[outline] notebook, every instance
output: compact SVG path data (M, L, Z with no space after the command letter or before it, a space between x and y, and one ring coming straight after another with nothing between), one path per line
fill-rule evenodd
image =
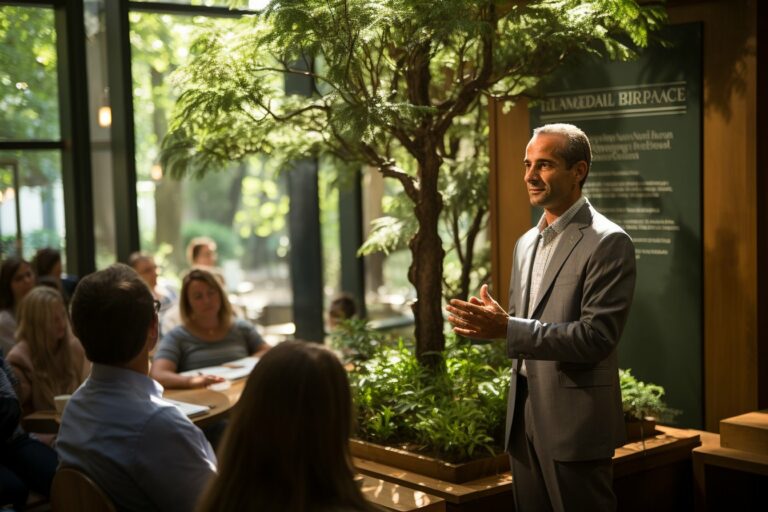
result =
M188 417L194 417L206 413L212 409L208 406L195 404L166 398L163 400L170 403L178 407L181 411L184 414Z
M228 380L235 380L246 377L250 374L258 361L257 357L246 357L244 358L232 361L215 366L199 368L198 369L180 372L181 375L189 376L202 375L213 375L221 377Z

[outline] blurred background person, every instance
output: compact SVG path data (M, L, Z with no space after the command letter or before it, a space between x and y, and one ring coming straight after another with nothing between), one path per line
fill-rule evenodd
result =
M192 270L183 278L179 306L182 323L164 335L155 354L150 375L166 388L188 388L203 387L224 380L212 375L185 376L178 373L205 367L217 365L252 355L259 355L270 348L250 322L234 317L231 305L221 283L211 272L199 268Z
M18 395L24 416L38 411L55 409L54 396L73 393L86 378L90 370L90 364L87 360L82 346L72 333L66 308L61 294L52 288L40 286L30 291L21 302L18 315L17 342L7 356L7 361L12 367L18 380Z
M210 484L198 507L198 512L253 510L296 512L331 511L370 511L378 509L366 501L355 481L348 446L352 423L352 405L347 375L336 356L321 345L298 341L286 341L264 355L249 377L241 398L236 407L229 427L222 442L218 477Z
M160 309L159 316L161 329L160 336L164 334L163 325L163 321L166 314L170 314L178 302L178 294L169 284L163 281L158 278L158 268L152 255L144 252L134 252L129 257L128 263L139 275L148 286L155 300L160 301ZM177 321L171 328L178 325L179 321Z
M35 285L35 277L31 265L20 257L8 257L0 267L0 347L6 356L15 343L15 334L17 327L17 310L21 301L32 289Z
M217 267L217 244L212 238L205 236L192 238L187 246L187 259L190 267L202 267L208 269Z
M349 294L341 293L330 302L328 313L328 322L329 330L332 330L336 328L340 322L350 319L356 316L357 309L354 299Z

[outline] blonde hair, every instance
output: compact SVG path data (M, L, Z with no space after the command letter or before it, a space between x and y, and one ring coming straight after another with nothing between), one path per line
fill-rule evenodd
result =
M194 268L185 275L182 281L182 286L180 294L179 307L181 320L185 326L189 326L193 313L192 308L188 296L189 287L193 281L199 281L207 284L216 290L219 295L221 305L217 316L220 325L227 326L232 325L233 313L232 306L222 285L215 275L207 270L200 268Z
M27 344L35 374L36 381L33 391L35 400L49 404L52 409L55 405L53 397L60 394L68 394L74 392L81 382L74 366L69 345L73 337L63 298L59 292L53 288L40 286L31 290L20 303L16 339ZM55 306L60 306L65 312L66 330L63 340L55 345L50 338Z

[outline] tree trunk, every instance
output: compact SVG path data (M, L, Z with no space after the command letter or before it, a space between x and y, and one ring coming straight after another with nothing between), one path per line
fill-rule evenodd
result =
M417 300L412 306L415 320L416 356L421 363L429 367L438 367L442 358L441 354L445 347L443 328L442 301L442 280L444 252L438 230L439 217L443 206L438 186L438 178L441 162L440 158L435 151L427 151L424 158L419 162L419 197L414 209L419 226L417 233L409 244L412 254L412 263L409 269L408 278L417 290Z

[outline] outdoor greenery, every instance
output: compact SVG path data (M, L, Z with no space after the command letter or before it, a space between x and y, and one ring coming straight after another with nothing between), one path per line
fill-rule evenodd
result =
M639 421L650 417L658 421L667 421L671 420L680 412L668 407L663 400L665 391L662 386L640 381L631 374L631 369L620 369L619 373L623 410L627 421Z
M271 2L262 15L244 18L227 31L210 31L195 42L192 61L178 75L182 92L163 146L162 162L175 175L206 173L251 154L280 152L287 157L329 154L343 161L369 165L401 185L417 227L408 244L413 258L407 274L418 295L413 306L417 357L423 365L438 367L445 344L442 310L445 250L440 235L440 217L446 203L443 174L457 171L451 160L461 161L456 132L468 124L467 115L489 100L510 101L534 94L537 83L572 54L588 52L620 59L632 58L634 47L647 45L648 34L662 24L665 12L658 6L639 6L635 0L546 0L523 2L492 0L445 0L437 3L418 0L284 0ZM310 82L311 96L287 94L280 81L283 75Z

